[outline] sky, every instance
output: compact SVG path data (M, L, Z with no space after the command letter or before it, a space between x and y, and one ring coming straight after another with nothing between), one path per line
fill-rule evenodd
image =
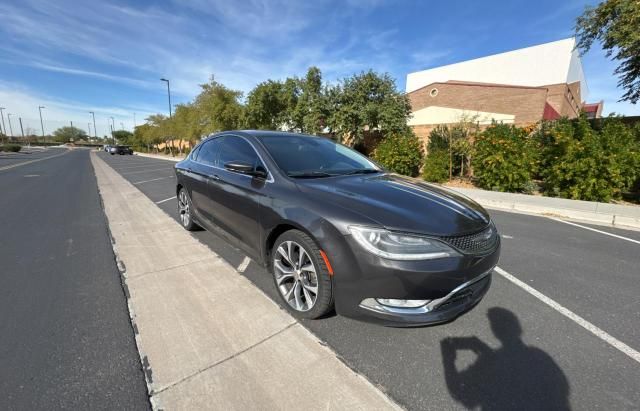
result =
M426 0L272 0L203 0L143 1L1 0L0 9L0 107L4 107L5 125L9 130L7 113L11 113L13 133L19 135L18 118L22 118L24 130L40 133L38 106L46 106L42 109L46 134L73 121L73 125L94 132L90 111L95 112L98 135L107 135L111 116L116 127L132 130L134 123L140 125L149 114L168 113L166 84L160 78L170 79L172 104L189 102L199 93L199 86L211 77L231 88L247 92L262 81L304 75L308 67L314 65L320 68L326 81L333 82L364 70L387 72L396 79L399 90L404 90L407 73L561 39L572 36L575 19L591 1L565 0L446 1ZM640 116L640 105L616 102L623 93L613 73L617 63L608 60L598 45L582 58L591 101L605 100L604 112Z

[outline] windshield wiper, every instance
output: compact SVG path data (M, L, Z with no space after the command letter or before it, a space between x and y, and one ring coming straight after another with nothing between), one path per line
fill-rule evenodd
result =
M343 174L345 175L364 174L369 174L376 173L380 172L380 170L374 169L356 169L347 172Z
M294 178L319 178L335 176L337 174L332 174L324 172L318 171L310 171L308 172L299 172L289 173L288 176Z

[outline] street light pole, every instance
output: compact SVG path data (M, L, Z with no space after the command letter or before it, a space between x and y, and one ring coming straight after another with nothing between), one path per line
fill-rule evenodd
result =
M7 132L6 131L6 126L4 120L4 115L3 110L5 109L4 107L0 107L0 114L2 118L2 129L3 129L2 133L6 136Z
M90 114L91 112L93 118L94 132L94 138L98 139L97 138L97 131L95 121L95 115L93 111L90 111Z
M10 137L13 137L13 134L11 120L11 115L12 115L11 113L7 113L8 123L9 121L10 133Z
M91 124L92 123L88 122L88 133L89 139L90 141L91 128Z
M46 108L45 106L38 106L39 110L41 126L41 130L43 139L43 143L45 140L45 136L43 122L42 114L41 109Z
M25 136L24 137L24 132L23 128L22 121L21 117L19 117L19 121L21 132L21 133L23 140Z
M170 86L170 82L168 79L162 78L160 80L165 82L167 83L168 99L169 105L169 109L170 119L172 116L172 110L171 101Z
M115 126L114 117L110 117L112 121L112 124L110 125L112 138L112 142L115 146L115 138L114 134Z

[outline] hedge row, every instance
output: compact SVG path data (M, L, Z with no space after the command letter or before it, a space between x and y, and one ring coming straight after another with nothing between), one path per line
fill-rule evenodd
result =
M426 181L439 182L447 181L451 174L469 179L481 188L497 191L530 193L539 189L544 195L592 201L608 201L621 198L624 192L640 189L640 124L633 127L624 124L619 118L609 117L593 126L584 118L572 120L564 119L539 124L534 127L524 128L495 123L482 131L470 124L437 127L432 131L427 149L428 155L424 156L418 139L411 133L389 136L382 140L374 153L374 158L390 170L415 177L422 167L422 176Z
M4 145L0 145L0 152L18 152L21 150L21 146L18 144L2 144Z

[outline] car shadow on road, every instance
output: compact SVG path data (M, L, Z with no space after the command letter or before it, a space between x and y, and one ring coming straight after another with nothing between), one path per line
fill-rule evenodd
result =
M567 378L562 370L549 354L536 347L526 345L522 340L522 328L516 315L507 309L496 307L488 309L488 317L492 331L501 344L500 348L494 349L475 336L448 338L441 341L441 347L446 383L451 396L467 408L486 410L570 410L569 402L570 386ZM477 358L470 365L461 369L456 365L456 356L469 358L469 351Z

